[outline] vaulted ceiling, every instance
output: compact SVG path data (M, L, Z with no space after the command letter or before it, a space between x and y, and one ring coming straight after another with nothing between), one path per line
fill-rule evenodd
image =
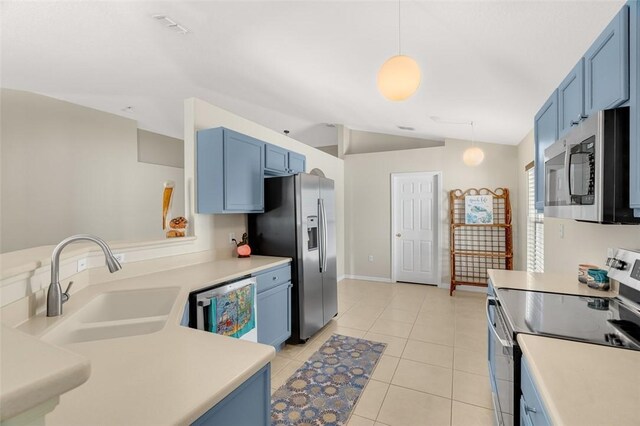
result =
M456 121L474 121L476 140L516 145L531 128L535 112L619 9L624 1L401 1L402 52L417 59L424 75L418 93L405 102L385 101L376 88L376 73L383 62L398 51L398 3L394 1L97 1L50 2L2 1L2 41L1 86L33 91L136 119L141 128L182 138L183 99L199 97L276 130L290 129L292 136L315 146L334 144L335 131L324 123L340 123L350 128L438 140L446 138L471 139L470 126L436 123L430 116ZM187 34L176 34L151 16L164 13L191 31ZM399 130L398 125L416 128L413 132Z

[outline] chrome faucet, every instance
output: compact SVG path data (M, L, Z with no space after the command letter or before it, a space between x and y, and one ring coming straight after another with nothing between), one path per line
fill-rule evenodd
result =
M51 261L51 283L48 290L47 299L47 316L53 317L62 315L62 305L69 300L70 296L69 291L72 283L71 282L63 294L59 281L59 263L61 251L69 244L78 241L85 240L95 242L103 251L105 255L106 265L111 273L115 272L121 269L122 267L111 251L111 250L105 241L98 237L87 234L79 234L67 238L60 242L53 250Z

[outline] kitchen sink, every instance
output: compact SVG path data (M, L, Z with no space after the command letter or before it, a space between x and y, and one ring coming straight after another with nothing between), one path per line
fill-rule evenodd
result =
M78 311L42 337L42 340L59 345L139 335L152 333L162 329L173 306L180 289L176 287L166 287L149 289L106 292L97 296Z

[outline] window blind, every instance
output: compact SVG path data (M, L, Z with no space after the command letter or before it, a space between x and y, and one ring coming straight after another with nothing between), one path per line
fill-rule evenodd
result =
M527 272L544 272L544 217L543 213L538 213L535 208L535 181L534 168L531 168L526 171L527 175L528 188L527 217Z

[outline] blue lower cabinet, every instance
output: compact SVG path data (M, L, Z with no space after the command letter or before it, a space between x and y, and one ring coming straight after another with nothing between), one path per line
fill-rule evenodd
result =
M291 281L257 294L257 314L258 342L271 345L278 348L291 336Z
M286 264L261 271L253 275L256 279L257 283L257 318L258 342L274 346L278 351L282 345L291 335L291 264Z
M270 386L270 364L268 364L242 384L230 394L191 424L197 426L267 426L271 424L270 410L271 411L270 397L271 391Z
M521 363L521 390L522 394L520 402L520 422L521 426L551 426L552 424L546 410L538 391L528 366L526 358L523 357Z

